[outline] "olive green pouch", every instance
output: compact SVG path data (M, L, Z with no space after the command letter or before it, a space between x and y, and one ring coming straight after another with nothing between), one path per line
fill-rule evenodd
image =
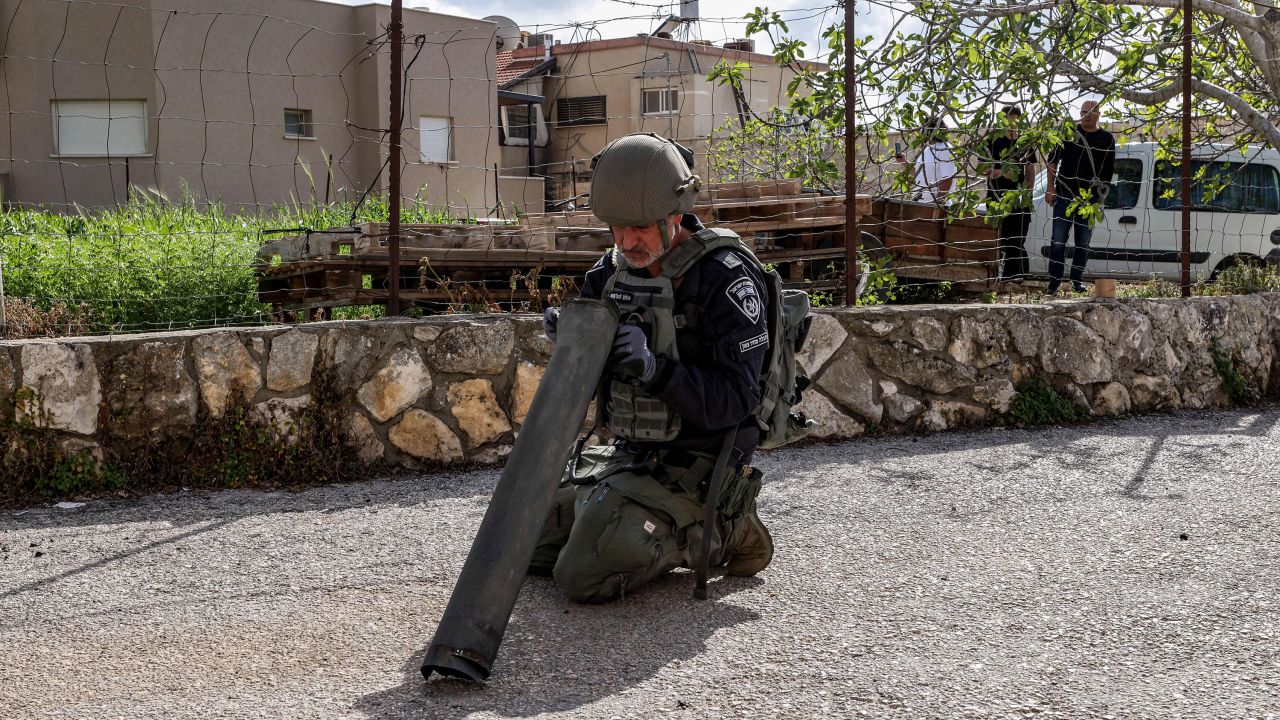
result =
M612 475L635 466L636 456L615 445L586 446L576 457L570 460L566 480L578 485L595 484Z

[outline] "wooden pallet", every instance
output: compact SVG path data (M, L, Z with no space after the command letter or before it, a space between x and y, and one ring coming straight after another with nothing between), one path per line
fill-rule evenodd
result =
M950 274L962 275L965 282L983 280L994 281L998 268L998 226L991 223L983 216L946 220L944 210L936 205L892 199L878 199L873 203L871 213L860 221L860 230L876 236L895 259L898 273L905 277L924 279L950 279L948 272L931 266L950 266L963 269Z

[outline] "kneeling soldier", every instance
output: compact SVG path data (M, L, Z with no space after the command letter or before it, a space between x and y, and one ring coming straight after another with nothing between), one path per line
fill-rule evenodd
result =
M690 169L692 155L680 145L651 134L635 134L610 143L594 160L591 198L594 215L612 227L615 245L586 275L581 296L616 302L623 318L597 395L598 421L612 433L613 444L584 448L571 462L531 564L531 572L550 574L575 602L604 602L635 590L676 567L695 567L704 531L711 533L709 562L732 575L751 576L766 568L773 555L772 539L755 511L761 475L747 465L760 439L761 375L769 345L766 285L759 262L731 231L704 229L692 210L700 182ZM704 502L720 450L733 453L721 482L715 527L703 528ZM543 315L547 335L555 341L556 309Z

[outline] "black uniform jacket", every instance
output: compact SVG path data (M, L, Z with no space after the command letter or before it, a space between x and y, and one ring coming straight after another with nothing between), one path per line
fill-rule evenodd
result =
M728 428L740 427L735 445L742 451L743 462L748 461L760 438L754 415L761 398L760 381L768 346L766 285L759 269L743 254L727 247L704 255L685 273L676 289L676 315L685 314L690 325L676 334L680 360L659 354L657 372L646 388L683 419L680 435L664 447L716 453ZM586 275L581 294L583 298L600 299L608 279L617 271L647 276L647 269L615 268L611 250ZM686 213L681 225L695 232L703 227L694 215Z

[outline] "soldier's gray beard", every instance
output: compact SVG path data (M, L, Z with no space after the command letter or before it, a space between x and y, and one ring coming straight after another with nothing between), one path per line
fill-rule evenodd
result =
M632 269L644 269L649 267L660 259L664 253L659 252L650 254L646 256L646 260L640 264L632 263L623 252L620 248L616 254L625 266Z

